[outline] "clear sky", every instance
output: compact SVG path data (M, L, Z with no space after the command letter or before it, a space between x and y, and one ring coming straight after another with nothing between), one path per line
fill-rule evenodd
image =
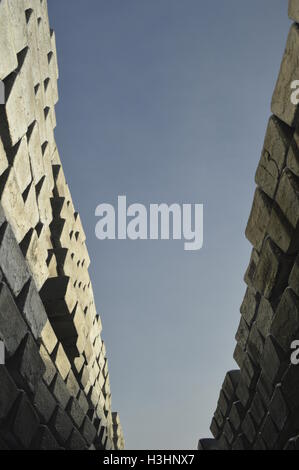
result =
M127 449L195 449L199 437L209 437L209 427L226 371L236 368L232 356L235 344L234 336L239 322L239 309L245 290L243 276L249 260L250 246L244 235L254 192L254 174L258 163L270 109L270 103L289 28L286 0L84 0L49 0L50 23L56 32L60 74L56 137L67 180L84 225L92 264L90 269L97 306L103 321L103 335L108 352L113 408L119 411L125 434ZM181 241L98 241L95 236L95 207L102 202L116 204L117 195L126 195L129 203L204 203L204 248L197 252L185 252Z

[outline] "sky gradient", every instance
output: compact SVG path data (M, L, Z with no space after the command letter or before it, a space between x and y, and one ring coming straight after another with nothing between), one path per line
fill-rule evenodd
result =
M250 246L244 234L254 192L254 175L259 159L270 110L270 103L290 24L286 0L221 0L210 2L198 0L48 0L50 22L56 33L60 74L56 137L59 151L75 205L83 221L92 265L90 269L97 307L103 321L103 335L108 353L113 409L119 411L128 449L195 449L199 437L209 437L209 427L225 372L236 367L232 358L239 319L239 310L245 290L243 276L249 262ZM126 195L129 203L204 203L204 247L201 251L185 252L182 241L98 241L95 235L95 209L101 202L116 204L118 195Z

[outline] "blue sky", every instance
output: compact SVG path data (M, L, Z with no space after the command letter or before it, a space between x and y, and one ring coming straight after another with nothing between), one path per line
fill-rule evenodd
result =
M244 234L254 191L254 174L258 163L270 110L270 103L290 24L285 0L221 0L210 2L202 0L107 0L48 0L50 21L56 33L60 74L56 137L67 180L84 225L92 264L90 269L97 306L103 322L103 335L108 351L113 408L119 411L125 434L127 449L195 449L199 437L208 437L210 423L226 371L237 367L232 358L235 342L234 337L239 321L239 309L245 290L243 276L249 260L250 248ZM101 202L116 204L118 195L126 195L129 203L204 203L204 247L201 251L185 252L181 241L98 241L95 236L95 209Z

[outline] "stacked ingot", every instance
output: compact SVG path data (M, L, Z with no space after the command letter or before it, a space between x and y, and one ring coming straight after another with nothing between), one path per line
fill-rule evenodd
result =
M57 430L62 420L71 419L86 444L98 448L114 449L114 434L111 407L110 384L105 346L101 338L102 327L100 318L97 314L88 269L90 261L85 243L86 239L79 215L74 208L55 141L54 130L56 126L55 105L58 100L58 72L55 33L50 30L46 0L1 0L0 5L0 78L5 84L6 104L0 107L0 202L6 219L25 258L46 310L46 314L42 315L36 328L36 318L27 314L26 321L39 349L39 354L45 366L42 390L48 389L60 407L51 418L51 425ZM24 306L31 290L26 286L24 297ZM71 446L80 439L73 437Z

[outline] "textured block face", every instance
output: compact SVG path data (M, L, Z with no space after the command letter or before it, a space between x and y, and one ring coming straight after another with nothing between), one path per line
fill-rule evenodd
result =
M286 218L293 228L297 227L299 219L299 182L297 178L287 169L286 169L281 178L278 187L277 195L276 196L276 200L279 206Z
M57 408L57 409L51 421L51 428L55 437L60 444L60 445L65 446L73 430L72 422L68 416L61 408Z
M16 52L19 52L27 46L27 33L26 24L25 7L24 0L8 0L8 6L10 15L11 25L11 32Z
M265 236L267 227L270 219L271 210L272 206L272 200L264 193L257 188L254 198L252 209L246 230L246 236L248 239L257 250L260 250Z
M1 56L2 60L0 62L0 79L2 80L8 76L12 72L17 68L17 60L15 47L13 42L11 18L10 13L8 8L8 4L7 0L2 0L0 3L0 30Z
M28 324L30 325L32 333L37 340L41 338L42 331L43 331L47 322L47 317L42 303L37 291L35 284L31 281L32 282L27 283L20 295L18 303L20 311L22 312Z
M299 73L299 27L297 24L293 24L290 30L284 55L276 87L273 95L271 108L274 115L290 126L295 128L298 121L298 107L292 103L291 98L292 89L291 86L292 82L298 79Z
M39 422L37 415L34 409L27 398L25 396L23 393L19 402L17 410L14 417L12 419L12 427L13 433L17 438L21 444L25 449L29 448L31 443L38 428Z
M27 332L27 329L24 321L23 320L11 294L8 288L5 284L1 283L0 286L0 334L4 341L8 355L11 356L16 352Z
M298 1L296 0L289 0L289 11L288 9L289 18L298 23L299 23L299 8Z
M56 408L56 401L52 395L49 391L47 386L41 380L38 385L34 399L34 405L37 411L41 418L42 422L47 423L49 422Z
M31 449L34 450L59 450L61 449L54 437L48 428L48 427L44 426L40 426L37 431L33 443L32 441Z
M38 385L45 371L45 367L39 354L37 345L30 334L27 334L17 352L8 365L15 380L15 381L21 389L28 390L33 393L35 393Z
M261 158L256 173L255 180L257 184L270 198L274 197L280 176L285 163L288 151L292 140L293 130L283 122L273 115L269 121L263 148Z
M17 399L19 393L12 379L5 368L2 366L0 369L0 381L1 385L0 390L0 422L7 417L12 407Z
M2 141L0 136L0 176L3 174L8 167L8 162L7 158Z
M299 330L299 300L296 296L291 289L286 289L280 301L276 311L275 316L271 328L271 333L281 347L287 354L290 349L292 341L297 338Z
M9 286L17 297L23 288L26 282L28 282L30 275L20 249L16 242L11 229L8 224L3 224L0 230L0 266Z

